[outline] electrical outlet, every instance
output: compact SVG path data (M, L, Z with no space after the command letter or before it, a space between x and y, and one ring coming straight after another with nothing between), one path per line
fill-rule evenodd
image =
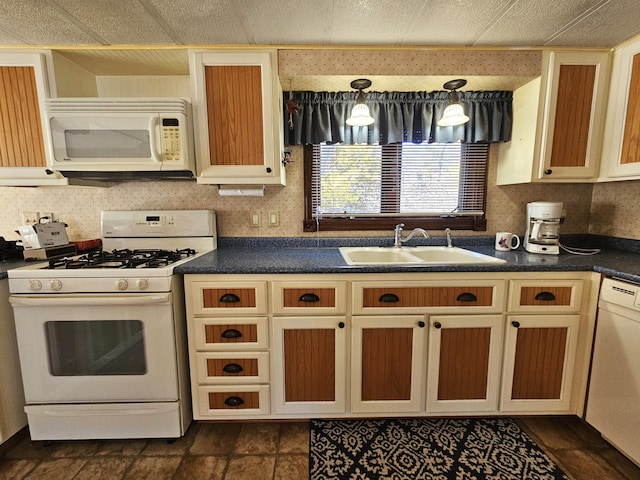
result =
M278 226L279 224L279 212L277 211L269 211L268 214L268 225L271 226Z
M52 212L40 212L39 215L39 219L42 223L46 223L53 222L54 220L54 213Z
M30 211L24 211L26 212L22 212L22 224L25 225L32 225L38 223L40 217L38 212Z
M261 215L259 211L252 211L254 212L250 212L250 225L253 227L260 227L261 225Z

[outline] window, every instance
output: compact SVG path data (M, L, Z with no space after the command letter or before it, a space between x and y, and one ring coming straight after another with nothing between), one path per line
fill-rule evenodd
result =
M314 145L305 147L305 196L306 216L304 224L304 231L329 230L386 230L404 222L407 228L422 227L436 229L450 228L454 229L483 230L487 228L484 215L489 144L437 143L404 143L384 145Z

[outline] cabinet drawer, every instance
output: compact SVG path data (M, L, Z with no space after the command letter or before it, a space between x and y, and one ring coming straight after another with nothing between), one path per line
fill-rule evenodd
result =
M302 285L298 282L273 282L273 304L274 314L341 314L346 313L346 282L306 282Z
M198 407L199 419L205 419L209 417L230 416L265 415L270 413L269 392L269 387L266 385L249 385L245 386L200 386L197 391L198 397Z
M222 283L212 282L191 282L193 314L222 314L226 315L245 314L265 314L267 310L266 293L266 282L226 282Z
M371 282L354 282L353 313L389 313L393 312L418 313L444 311L448 313L465 312L497 312L501 310L504 298L504 286L502 281L497 280L471 282L465 281L458 282L448 281L444 286L442 282L404 282L400 285L384 285Z
M576 312L580 311L584 280L570 279L568 280L511 280L510 285L510 290L508 306L508 310L512 312Z
M253 349L268 349L268 317L244 317L242 318L193 318L195 346L197 351L205 351L218 350L233 351Z
M268 383L269 379L269 367L268 352L198 352L196 355L196 367L198 383L203 384L259 384Z

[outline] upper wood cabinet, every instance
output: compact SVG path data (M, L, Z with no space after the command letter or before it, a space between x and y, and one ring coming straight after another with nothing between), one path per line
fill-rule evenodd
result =
M530 82L514 92L513 105L513 128L511 141L500 145L497 185L537 182L594 182L598 173L610 71L610 54L606 51L582 51L577 52L545 52L543 57L542 76Z
M32 52L0 52L0 185L20 186L56 184L66 184L66 179L55 173L48 173L43 134L46 130L42 113L42 100L55 94L55 82L51 74L52 68L50 52Z
M613 60L611 91L609 100L602 157L601 180L617 180L636 179L640 178L640 39L615 50Z
M214 184L244 184L285 185L285 174L282 160L283 150L282 119L282 93L277 75L277 52L273 50L259 51L190 51L190 66L192 97L194 113L198 182Z

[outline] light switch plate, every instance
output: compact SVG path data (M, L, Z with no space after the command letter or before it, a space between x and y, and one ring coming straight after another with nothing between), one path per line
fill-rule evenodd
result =
M278 226L279 224L279 212L277 211L269 211L268 214L268 225L271 226Z
M252 227L260 227L261 225L261 216L259 211L254 211L250 213L250 223Z

